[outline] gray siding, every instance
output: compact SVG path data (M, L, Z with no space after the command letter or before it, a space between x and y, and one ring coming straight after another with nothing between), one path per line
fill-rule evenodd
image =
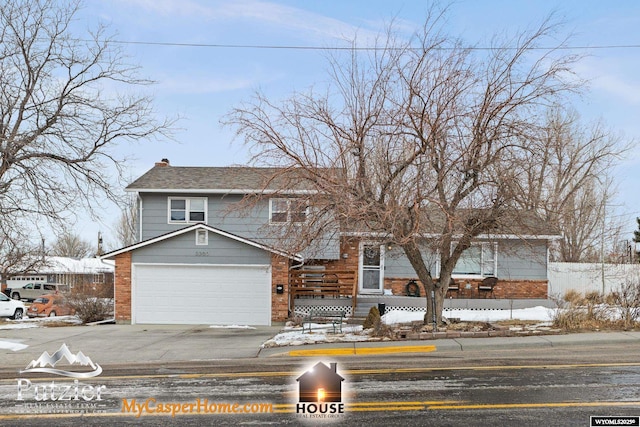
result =
M390 250L387 250L385 254L385 268L384 273L386 277L401 278L416 278L417 276L408 259L401 248L394 247ZM427 267L431 269L431 273L434 277L439 274L438 261L434 253L429 249L423 249L423 254L427 259Z
M547 246L545 241L502 240L498 242L497 267L497 276L501 279L515 280L519 279L532 280L547 280ZM387 255L385 259L385 276L392 278L417 278L416 274L406 257L399 248L393 248ZM439 276L439 260L432 254L430 258L432 265L431 272L434 277Z
M196 232L193 231L132 251L132 263L162 263L195 264L236 264L263 265L270 264L270 253L262 249L213 233L209 231L208 245L195 245Z
M547 245L545 241L526 240L512 240L498 242L498 277L501 279L510 279L547 280Z
M142 203L142 241L146 240L187 227L187 223L175 224L170 224L168 220L168 197L207 197L207 224L211 226L238 236L279 249L283 249L282 239L275 237L277 229L269 225L269 200L262 200L253 210L240 210L238 204L242 199L242 195L224 195L200 194L196 193L175 195L171 194L141 193ZM314 247L303 252L304 256L322 259L336 259L340 257L339 246L339 240L337 236L328 234L326 238L319 240ZM300 226L302 232L304 226Z
M188 224L168 224L168 197L207 197L208 213L207 224L231 233L245 236L252 235L256 236L260 227L268 222L268 202L264 202L256 209L251 212L238 213L234 209L243 196L238 195L218 196L220 195L186 194L175 195L165 194L148 193L140 195L143 199L142 222L142 240L146 240L163 234L184 228Z

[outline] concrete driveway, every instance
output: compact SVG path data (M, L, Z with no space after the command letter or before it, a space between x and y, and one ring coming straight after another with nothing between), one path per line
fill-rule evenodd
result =
M279 332L281 327L258 326L253 329L212 328L207 325L100 325L96 326L79 326L15 329L0 330L0 341L20 344L28 346L18 351L0 348L0 362L3 368L12 367L23 369L28 363L37 358L45 351L52 355L64 343L74 354L81 351L94 362L103 366L117 364L166 363L188 361L202 361L256 357L261 348L261 344Z

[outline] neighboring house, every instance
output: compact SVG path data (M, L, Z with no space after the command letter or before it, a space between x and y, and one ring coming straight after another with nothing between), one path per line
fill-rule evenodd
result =
M3 287L17 287L25 285L29 283L55 283L68 285L72 289L88 288L86 290L91 292L100 291L100 295L111 294L113 290L115 264L111 261L106 261L96 258L76 259L65 257L57 257L45 257L43 261L39 265L37 271L18 275L12 275L7 278L6 283L3 283Z
M346 296L353 304L335 303L340 306L352 305L368 295L407 296L407 284L417 276L399 248L380 244L374 237L342 230L340 234L323 242L321 252L315 251L312 259L305 253L288 254L265 229L284 222L305 223L307 206L298 202L300 196L313 197L313 192L300 188L289 191L289 198L276 191L279 183L270 181L274 169L239 167L175 167L163 160L125 189L137 195L139 212L137 228L139 243L104 254L102 259L112 259L116 262L115 284L116 320L120 322L145 323L202 323L267 325L285 320L290 316L295 296L296 310L308 300L329 305L332 294L327 294L313 284L325 284L337 296ZM556 237L541 223L532 225L533 234L520 230L516 233L479 237L458 263L453 276L460 288L450 297L547 298L547 275L548 241ZM238 210L239 202L249 194L274 194L248 210ZM478 283L489 276L500 279L490 294L479 292Z

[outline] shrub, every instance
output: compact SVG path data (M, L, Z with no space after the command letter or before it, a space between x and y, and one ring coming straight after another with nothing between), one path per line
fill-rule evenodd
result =
M553 326L569 331L574 330L598 329L615 327L614 314L615 309L611 303L616 298L610 294L606 296L598 292L589 292L583 296L582 294L574 290L568 290L562 298L552 298L558 307L553 318Z
M380 324L382 323L380 313L377 307L373 306L370 310L367 317L364 322L363 324L363 328L366 329L376 328Z
M84 323L90 323L105 320L113 317L114 311L114 302L112 298L105 298L90 292L79 292L72 292L68 298L68 302L71 307L75 309L76 316Z
M381 321L379 320L373 327L372 336L379 337L384 337L393 338L394 334L394 329L390 326L385 324Z
M612 293L612 297L618 307L619 307L621 320L624 328L628 329L633 327L640 316L640 281L631 279L629 279L622 283L616 291Z

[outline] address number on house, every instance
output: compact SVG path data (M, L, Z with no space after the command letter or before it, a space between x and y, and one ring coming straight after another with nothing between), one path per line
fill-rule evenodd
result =
M195 254L196 257L209 257L210 255L209 251L196 251Z

